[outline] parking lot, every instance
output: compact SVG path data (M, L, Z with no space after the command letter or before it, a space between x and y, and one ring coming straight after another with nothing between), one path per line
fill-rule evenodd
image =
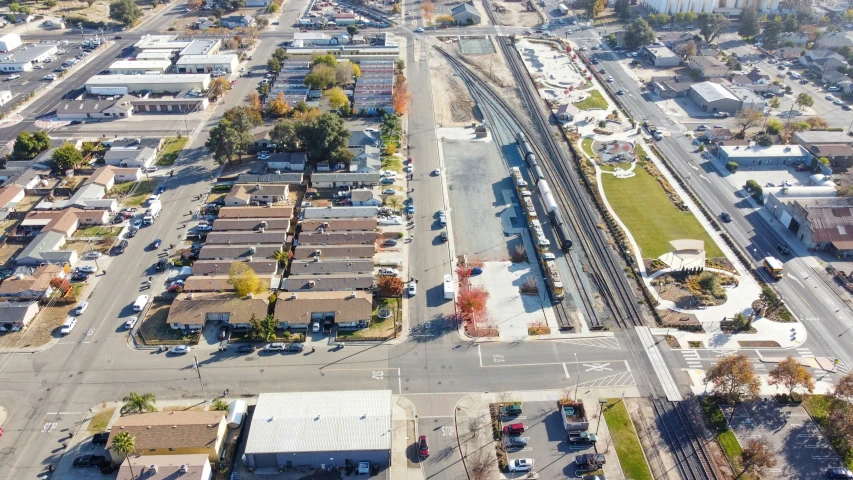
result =
M532 458L535 464L534 470L540 479L575 477L574 456L586 453L595 453L595 447L591 445L570 445L567 439L567 434L555 402L538 401L540 402L523 402L523 415L513 418L502 419L504 425L515 423L524 423L526 429L522 436L529 438L527 446L520 449L508 450L509 459ZM507 477L512 478L523 477L525 473L508 473ZM590 428L593 434L595 429Z
M827 468L840 465L840 461L816 425L801 406L783 406L770 399L764 400L737 407L731 422L733 430L742 446L754 439L765 439L775 454L778 463L774 468L761 472L764 478L807 479L824 478L824 473ZM727 417L731 414L731 408L727 407L723 409Z

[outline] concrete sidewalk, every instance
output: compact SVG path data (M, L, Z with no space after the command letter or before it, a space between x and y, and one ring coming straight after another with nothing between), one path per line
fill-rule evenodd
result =
M666 328L651 328L651 333L656 336L669 335L675 338L683 348L688 348L690 342L702 342L703 348L714 349L724 348L734 350L753 347L744 347L738 342L745 341L773 341L778 343L779 347L761 347L762 349L771 348L792 348L804 344L807 338L807 331L804 325L798 322L782 323L773 321L760 317L752 322L752 326L756 329L756 333L726 334L720 328L720 319L702 323L705 332L689 332Z
M419 462L414 461L416 456L415 445L419 436L417 422L415 405L403 396L393 395L394 402L392 408L392 459L389 471L391 480L423 480L425 476Z

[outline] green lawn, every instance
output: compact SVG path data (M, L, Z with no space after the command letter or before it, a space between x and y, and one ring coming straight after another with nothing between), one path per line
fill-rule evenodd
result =
M574 104L578 109L582 110L601 109L603 110L608 108L608 104L602 95L598 90L589 90L590 96L583 100Z
M624 403L621 399L608 399L603 413L625 477L635 480L652 480L652 476L643 454L642 448Z
M620 219L627 227L641 250L643 258L656 258L672 250L668 241L682 239L696 239L705 241L706 257L712 258L725 256L691 212L684 212L676 208L658 182L658 181L639 165L634 170L636 175L630 178L618 179L611 175L602 175L602 185L608 201Z
M112 237L116 236L120 230L120 227L102 226L92 226L84 229L79 229L75 232L74 237L97 237L101 236Z
M647 161L650 159L649 158L646 152L643 147L640 143L635 143L634 151L634 155L640 160L643 161Z
M368 328L354 331L338 331L337 336L345 338L374 338L378 337L393 338L395 333L394 328L395 320L399 312L399 305L400 299L396 298L374 298L374 308L371 323ZM379 310L384 307L390 308L393 314L386 319L380 319L377 314Z
M98 433L106 431L110 420L114 413L116 409L114 408L107 408L94 415L91 419L89 424L87 428L88 431L94 433Z
M850 446L844 439L837 435L833 435L829 428L829 415L833 400L832 398L826 395L808 395L804 400L802 404L811 416L819 425L830 442L842 457L845 463L848 468L853 468L853 450Z
M114 196L119 199L119 203L128 207L138 207L142 205L153 190L155 181L143 180L139 182L133 182L120 184L113 188L113 192Z
M740 456L742 452L742 448L733 431L729 429L727 421L721 409L709 395L701 399L700 404L707 421L712 430L717 434L717 439L724 453L737 472L740 472ZM746 479L757 478L747 474L740 477Z
M403 168L402 158L396 156L383 156L381 162L381 168L384 170L392 170L402 174Z
M594 141L590 136L586 138L582 139L581 145L584 152L590 159L597 160L597 155L593 151L592 145Z
M167 138L162 149L157 158L156 165L161 166L169 166L173 165L178 156L188 141L187 137L184 136L180 137L171 137Z

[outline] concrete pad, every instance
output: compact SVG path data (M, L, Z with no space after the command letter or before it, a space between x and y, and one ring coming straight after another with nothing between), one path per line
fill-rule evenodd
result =
M438 137L443 140L462 140L467 141L488 143L492 141L491 134L489 134L485 137L481 138L476 137L474 129L466 127L460 128L438 128Z
M514 341L528 339L527 327L532 323L548 322L543 310L544 305L537 296L519 294L519 287L526 282L529 275L535 275L530 264L526 263L515 264L508 261L503 262L486 262L483 266L483 273L471 278L472 285L485 288L489 293L487 304L489 318L499 330L500 341Z

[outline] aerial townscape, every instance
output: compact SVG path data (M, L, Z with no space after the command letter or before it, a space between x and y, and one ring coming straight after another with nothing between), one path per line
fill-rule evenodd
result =
M12 0L0 3L0 480L341 480L346 477L385 480L804 480L853 478L853 2L830 0Z

